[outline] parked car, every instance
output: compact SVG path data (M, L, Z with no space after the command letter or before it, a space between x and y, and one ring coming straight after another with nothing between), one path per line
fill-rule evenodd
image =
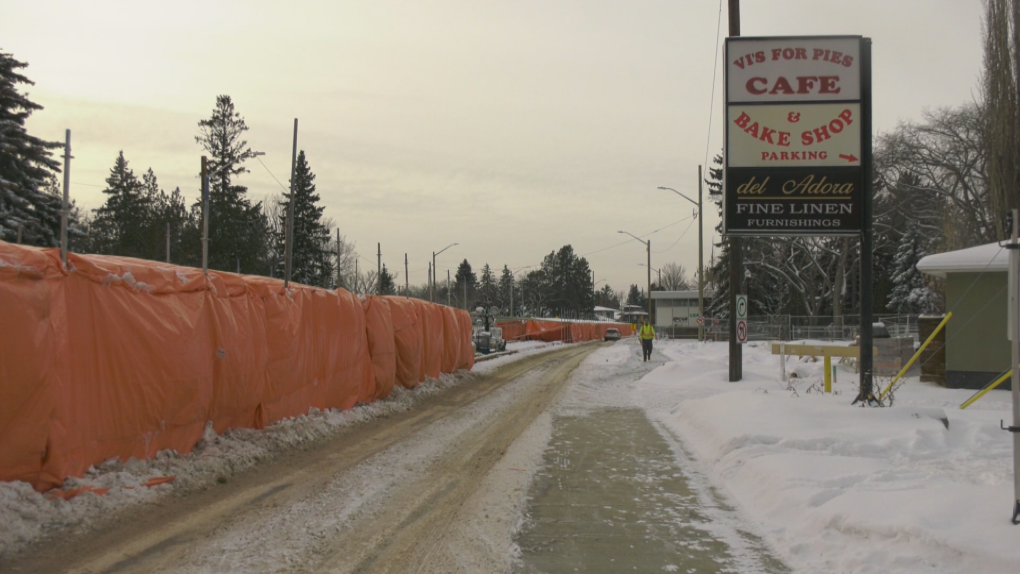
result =
M605 341L615 341L621 339L621 334L619 330L615 328L608 328L605 333L604 338Z

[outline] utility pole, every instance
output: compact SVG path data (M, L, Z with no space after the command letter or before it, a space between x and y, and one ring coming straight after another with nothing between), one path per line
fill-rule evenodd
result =
M730 234L727 238L729 249L729 316L728 320L729 330L729 382L736 382L742 380L742 346L737 342L736 323L736 296L740 288L743 269L742 258L742 239ZM729 37L740 37L740 15L739 0L728 0Z
M648 319L650 326L652 323L652 294L650 286L651 285L650 278L651 274L650 257L650 239L648 239L646 243L647 261L647 285L648 293L647 291L648 299Z
M69 178L71 154L70 142L71 138L71 132L68 128L65 134L66 138L65 145L63 183L63 193L62 206L60 211L61 221L61 234L60 238L61 252L61 260L66 270L67 263L68 241L69 192Z
M285 251L285 288L287 288L291 279L292 271L293 232L294 226L293 222L294 216L296 164L298 128L298 119L294 118L294 126L292 156L292 165L290 185L290 195L288 203L285 240L286 240Z
M409 283L408 262L408 257L405 251L405 297L409 297Z
M355 263L355 268L354 293L357 294L358 292L359 277L358 266L358 261L356 258Z
M381 288L381 243L377 243L377 271L376 294L380 294Z
M170 264L170 224L171 223L167 222L166 227L166 262Z
M701 320L699 327L699 341L704 341L704 276L703 253L703 213L702 209L703 191L703 186L702 165L698 166L698 208L699 242L698 273L699 316Z
M448 276L448 281L447 290L448 298L447 307L451 306L451 286L450 271L448 268L447 272Z
M433 293L433 271L432 264L430 261L428 264L428 280L430 296L430 301L433 301L434 296Z
M207 156L201 156L201 163L202 191L202 220L203 231L202 234L202 263L203 273L207 275L208 265L209 202L209 184L207 162Z

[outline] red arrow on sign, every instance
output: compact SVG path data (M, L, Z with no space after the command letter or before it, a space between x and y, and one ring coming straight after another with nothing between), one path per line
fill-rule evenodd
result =
M839 153L839 157L848 161L849 162L857 162L859 158L857 158L851 154L852 155L840 154Z

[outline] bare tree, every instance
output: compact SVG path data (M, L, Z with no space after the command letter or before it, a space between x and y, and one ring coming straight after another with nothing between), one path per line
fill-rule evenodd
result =
M1020 207L1018 187L1020 183L1020 105L1018 93L1020 86L1020 0L985 0L984 45L984 69L982 77L982 90L984 109L983 135L985 152L987 156L988 204L996 240L1007 238L1003 223L1011 209Z
M676 291L690 290L696 287L687 277L687 270L679 263L670 262L663 265L660 270L661 274L661 285L665 290Z

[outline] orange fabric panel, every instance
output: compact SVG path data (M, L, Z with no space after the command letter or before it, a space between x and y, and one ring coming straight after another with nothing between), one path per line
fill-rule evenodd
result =
M396 375L396 358L394 326L390 306L385 298L376 296L368 296L364 302L369 350L374 370L375 382L375 399L386 399L392 392Z
M208 420L219 434L233 428L261 427L286 417L307 413L309 407L344 409L388 395L394 380L408 387L418 383L420 370L430 376L473 364L470 319L465 312L398 298L373 298L363 303L350 293L293 285L285 291L280 280L185 268L155 262L116 257L69 255L69 273L62 270L58 251L0 243L0 480L25 480L44 491L108 458L148 458L167 447L186 455L200 437ZM426 349L421 336L429 336Z
M417 306L413 300L396 297L386 297L390 307L393 324L396 356L396 383L405 388L413 388L421 381L420 375L423 371L422 364L423 343L421 326L418 319Z
M566 322L552 321L528 320L526 327L528 338L531 340L539 340L547 342L553 342L566 340L569 336L569 326Z
M461 345L460 342L461 330L459 321L456 314L458 310L448 306L438 306L441 312L443 324L443 350L441 360L441 371L444 373L451 373L457 370L460 360Z
M472 369L475 363L475 351L472 338L473 330L472 320L468 311L457 310L457 315L459 323L459 328L460 344L461 348L460 355L459 369Z
M67 316L65 327L70 346L67 390L55 414L68 433L57 450L65 459L54 462L62 476L79 476L91 465L111 457L146 459L166 447L187 454L202 435L212 399L212 368L216 351L212 338L211 300L230 296L232 288L243 293L245 288L209 276L216 293L200 290L176 293L177 285L186 284L195 289L197 283L177 276L173 268L128 258L88 257L69 254L67 263L75 269L65 281Z
M43 468L44 456L59 457L63 454L48 447L51 437L67 434L56 415L58 403L66 405L66 391L68 343L65 330L66 312L63 303L63 273L59 260L49 251L0 242L0 398L0 480L25 480L34 484L40 490L60 484L63 477L59 468Z
M526 325L526 321L508 321L495 324L503 329L503 338L507 341L522 341L526 339L527 334Z
M443 347L443 326L442 313L437 305L425 301L415 300L416 307L423 334L423 348L420 380L424 381L426 377L437 378L441 371Z

